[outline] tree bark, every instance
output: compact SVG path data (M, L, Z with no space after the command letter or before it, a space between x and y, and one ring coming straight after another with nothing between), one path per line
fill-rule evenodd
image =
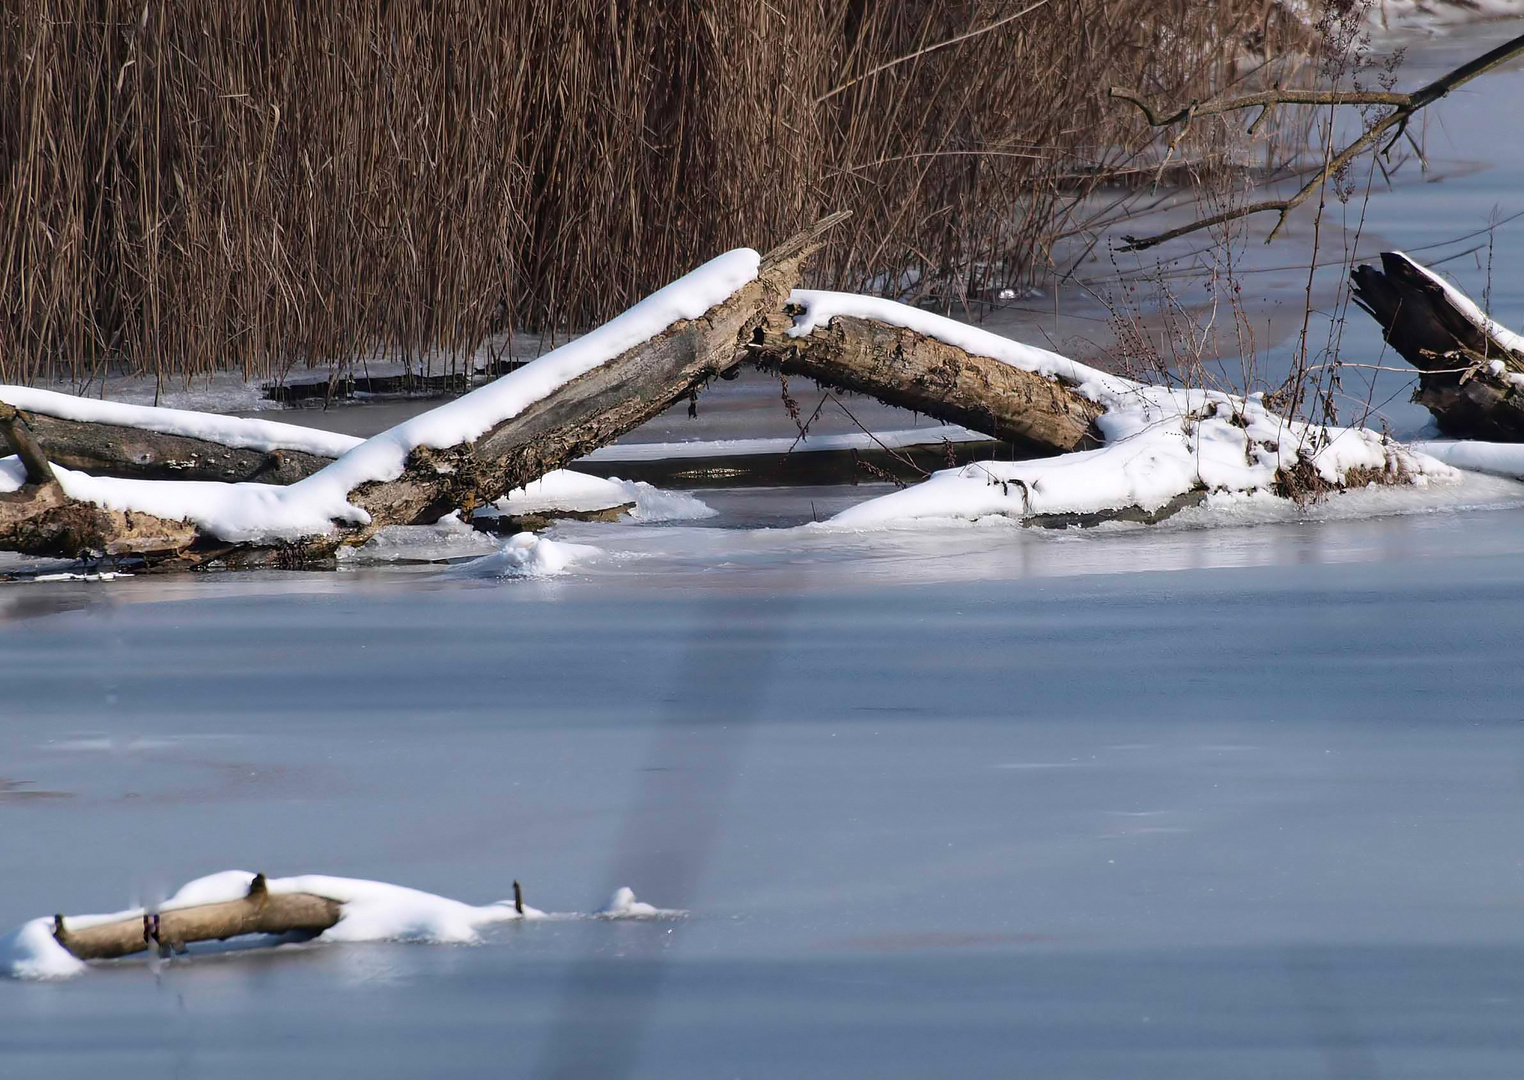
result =
M1510 377L1524 374L1524 356L1510 349L1471 314L1458 307L1444 288L1400 253L1382 253L1382 269L1362 264L1351 273L1355 301L1381 324L1385 340L1421 374L1412 400L1428 408L1442 432L1455 437L1510 442L1524 442L1524 387Z
M250 934L280 935L297 932L315 935L337 924L342 913L340 902L308 893L270 894L264 874L257 874L252 881L247 895L241 899L164 911L83 928L70 928L64 915L54 916L54 937L62 947L81 960L110 959L140 953L156 947L166 952L181 951L188 943L223 939Z

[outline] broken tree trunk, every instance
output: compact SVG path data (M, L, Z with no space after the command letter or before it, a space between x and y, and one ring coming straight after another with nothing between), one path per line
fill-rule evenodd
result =
M280 935L292 933L317 934L334 926L342 915L340 902L309 893L270 893L264 874L255 875L245 897L235 900L191 906L71 929L65 915L54 916L54 937L62 947L80 960L111 959L156 949L166 952L181 951L188 943L256 934Z
M1455 437L1510 442L1524 442L1524 353L1516 336L1489 320L1469 299L1399 252L1381 253L1382 268L1360 265L1351 274L1355 301L1380 323L1386 341L1421 374L1412 400L1428 408L1442 432Z
M840 389L872 395L882 401L991 435L1034 453L1049 454L1096 448L1102 441L1094 423L1103 408L1062 383L886 322L841 315L799 337L787 336L792 323L787 311L769 320L752 356L757 362Z

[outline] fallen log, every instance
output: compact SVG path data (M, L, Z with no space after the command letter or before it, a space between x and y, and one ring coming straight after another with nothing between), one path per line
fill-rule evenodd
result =
M1507 442L1524 442L1524 339L1491 320L1464 294L1399 251L1381 253L1382 266L1360 265L1351 274L1354 301L1380 323L1385 340L1420 373L1413 400L1429 409L1441 431L1454 437Z
M164 954L181 951L192 942L220 940L251 934L282 935L294 933L316 935L338 924L343 906L335 900L307 893L270 893L264 874L255 875L245 898L178 908L107 922L71 927L62 914L54 916L53 935L58 944L79 960L113 959L158 948Z
M1073 385L978 354L903 326L869 318L839 315L803 334L794 334L793 318L804 310L795 303L767 323L752 355L757 363L843 390L868 394L888 403L988 434L1030 453L1064 453L1098 447L1102 440L1094 424L1103 406L1079 394Z

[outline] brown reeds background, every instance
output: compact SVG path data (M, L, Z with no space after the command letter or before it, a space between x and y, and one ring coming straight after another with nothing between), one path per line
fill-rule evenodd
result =
M898 291L909 281L941 299L1041 275L1046 242L1061 229L1074 200L1137 150L1137 118L1103 98L1113 82L1171 94L1200 90L1286 32L1274 0L528 0L293 5L262 0L4 0L0 32L0 380L88 380L110 366L183 379L223 368L263 377L300 365L349 363L381 347L407 357L464 357L494 331L577 331L729 246L767 246L831 208L855 211L818 270L824 283Z

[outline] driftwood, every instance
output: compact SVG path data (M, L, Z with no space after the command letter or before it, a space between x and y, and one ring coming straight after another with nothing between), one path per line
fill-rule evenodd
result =
M1450 436L1510 442L1524 442L1524 387L1509 376L1524 376L1524 354L1510 349L1481 321L1457 305L1440 284L1400 253L1382 253L1382 268L1362 264L1352 272L1353 296L1357 303L1380 323L1386 341L1421 374L1412 400L1428 408L1441 430Z
M977 430L1029 452L1048 454L1095 448L1102 442L1093 424L1102 408L1063 384L991 358L982 357L908 329L870 320L839 315L800 338L786 336L791 322L787 311L767 323L752 356L757 362L837 388L869 394L887 403Z
M331 899L307 893L270 894L264 874L257 874L252 881L246 896L236 900L187 907L79 928L70 928L65 915L54 916L54 938L71 954L81 960L111 959L157 949L164 953L182 951L188 943L256 934L279 935L298 933L316 935L338 923L342 905Z

